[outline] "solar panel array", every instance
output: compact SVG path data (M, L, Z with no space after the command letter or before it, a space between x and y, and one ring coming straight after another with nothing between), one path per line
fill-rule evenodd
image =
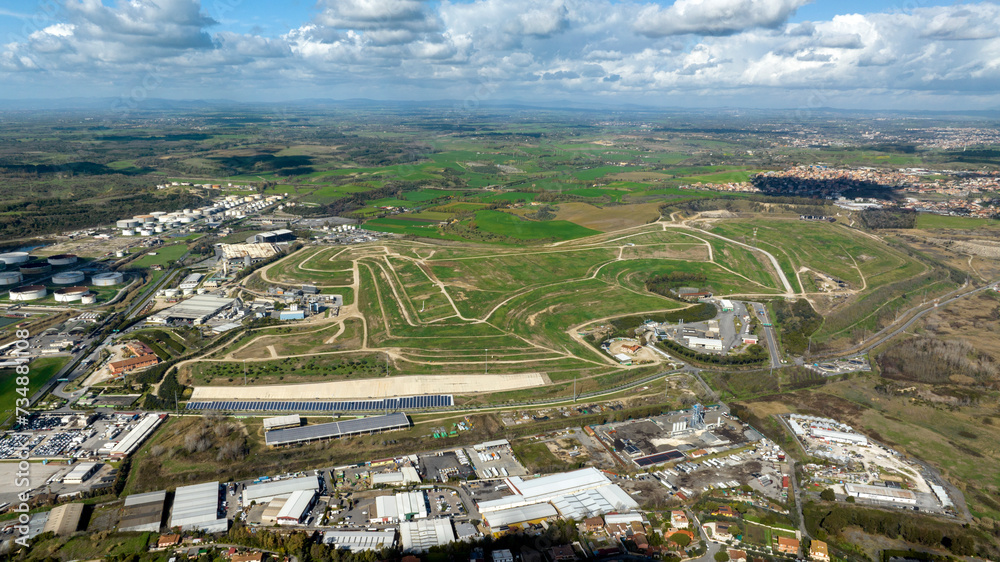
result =
M394 413L387 415L369 417L307 426L303 426L269 431L265 435L265 440L268 445L277 445L328 438L332 438L350 435L409 427L409 420L404 413Z
M425 395L417 396L379 399L371 400L337 401L198 401L188 402L186 408L191 410L290 412L355 412L434 408L454 406L453 395Z
M660 464L684 458L684 454L676 450L672 450L634 459L633 460L638 466L642 467Z

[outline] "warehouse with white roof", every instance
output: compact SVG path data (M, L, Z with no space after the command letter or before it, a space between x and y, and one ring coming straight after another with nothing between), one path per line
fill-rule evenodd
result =
M434 546L445 545L456 540L456 536L450 518L440 518L432 520L426 519L416 521L405 521L400 524L400 542L404 553L420 553L425 552Z
M183 531L189 531L200 530L208 533L223 532L228 531L228 520L224 517L220 517L221 507L221 488L219 482L209 482L201 484L178 487L175 493L172 512L169 523L169 527L178 527Z
M278 497L289 497L296 491L309 491L316 493L319 489L319 482L317 476L306 476L304 477L273 481L246 486L242 492L243 504L248 506L251 502L262 503L269 502Z
M312 507L316 497L316 492L313 490L297 490L287 499L276 516L276 521L278 525L296 525L302 522L309 511Z
M355 531L335 530L324 533L323 542L327 544L332 544L336 548L356 552L394 547L396 534L394 530L378 531Z

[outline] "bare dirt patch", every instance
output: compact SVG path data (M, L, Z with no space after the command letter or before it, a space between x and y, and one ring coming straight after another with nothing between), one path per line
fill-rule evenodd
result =
M555 219L569 221L584 227L604 232L637 226L654 221L659 218L659 203L652 203L612 206L601 208L585 203L574 202L570 203L560 203Z

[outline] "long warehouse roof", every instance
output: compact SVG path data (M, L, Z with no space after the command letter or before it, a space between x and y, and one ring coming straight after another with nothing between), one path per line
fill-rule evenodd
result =
M220 482L209 482L201 484L180 487L176 490L173 505L173 511L170 518L170 527L182 527L188 530L202 525L211 524L218 520Z
M280 496L287 496L298 491L311 491L315 492L319 490L319 484L317 476L304 476L306 477L295 478L250 485L245 487L242 493L244 504L248 504L252 501L257 501L259 504Z
M409 421L405 413L395 413L387 415L367 417L358 419L269 431L265 435L265 440L268 445L277 445L357 434L361 433L400 428L409 426Z

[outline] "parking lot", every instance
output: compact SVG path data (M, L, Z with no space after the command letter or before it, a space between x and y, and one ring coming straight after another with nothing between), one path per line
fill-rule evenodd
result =
M464 450L472 465L479 479L500 479L510 476L523 476L527 474L526 469L518 462L509 446L502 446L483 451L477 451L470 447Z

